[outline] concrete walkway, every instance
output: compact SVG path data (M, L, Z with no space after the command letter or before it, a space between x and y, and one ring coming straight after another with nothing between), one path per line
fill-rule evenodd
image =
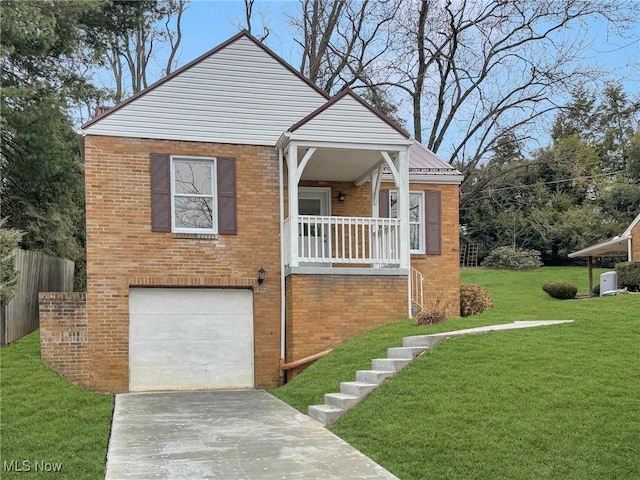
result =
M498 331L537 327L574 322L571 320L535 320L531 321L515 321L509 324L500 324L432 334L403 337L403 347L396 347L388 348L386 358L372 359L371 364L371 370L357 370L355 381L340 382L340 391L335 393L328 393L324 395L324 404L309 406L308 411L309 415L325 425L333 423L386 381L427 350L442 341L453 337Z
M237 391L154 393L117 395L107 461L106 480L146 479L217 479L221 480L286 479L397 479L391 474L324 428L317 422L263 391L257 390Z
M506 324L500 324L439 333L407 337L403 338L403 346L407 347L412 346L423 346L432 347L441 341L451 338L462 336L500 331L538 327L568 323L572 323L574 320L521 320Z

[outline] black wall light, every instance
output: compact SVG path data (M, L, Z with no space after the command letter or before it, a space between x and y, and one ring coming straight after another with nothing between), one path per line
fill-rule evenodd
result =
M345 194L342 192L339 193L337 198L339 202L344 202L345 200Z
M261 267L258 271L258 284L261 285L264 281L266 272L262 266Z

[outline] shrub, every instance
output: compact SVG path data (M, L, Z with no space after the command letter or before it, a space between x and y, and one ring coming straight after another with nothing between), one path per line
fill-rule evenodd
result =
M482 261L482 266L490 268L513 270L529 270L539 268L542 264L540 257L541 253L535 250L517 249L507 246L497 248L490 252L488 256Z
M634 291L636 292L640 291L640 261L635 261L631 262L623 262L615 265L615 269L617 273L618 288L626 288L630 291Z
M447 312L446 311L446 307L441 303L439 297L434 300L428 301L423 310L415 315L416 325L429 325L443 323L446 319Z
M568 282L560 281L558 282L549 282L543 286L543 290L552 297L558 299L572 299L576 297L577 291L577 287Z
M593 287L592 294L595 296L599 296L600 294L600 285L598 284Z
M493 303L486 289L479 285L461 284L460 287L460 308L462 317L478 314L489 308L493 307Z

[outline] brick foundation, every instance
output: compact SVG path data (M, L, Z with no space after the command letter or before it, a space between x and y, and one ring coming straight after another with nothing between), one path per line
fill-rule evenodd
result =
M332 275L313 275L293 274L286 277L286 304L287 362L294 361L336 346L341 342L378 326L408 317L407 276Z
M83 385L88 363L88 357L87 346L89 338L86 303L86 294L77 292L39 293L41 360L73 383Z

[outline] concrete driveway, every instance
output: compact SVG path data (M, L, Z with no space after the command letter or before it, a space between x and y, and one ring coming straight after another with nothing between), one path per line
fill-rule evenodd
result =
M397 479L393 475L331 433L314 420L261 390L126 394L117 395L107 461L106 480L144 479L217 479L221 480L278 479Z

